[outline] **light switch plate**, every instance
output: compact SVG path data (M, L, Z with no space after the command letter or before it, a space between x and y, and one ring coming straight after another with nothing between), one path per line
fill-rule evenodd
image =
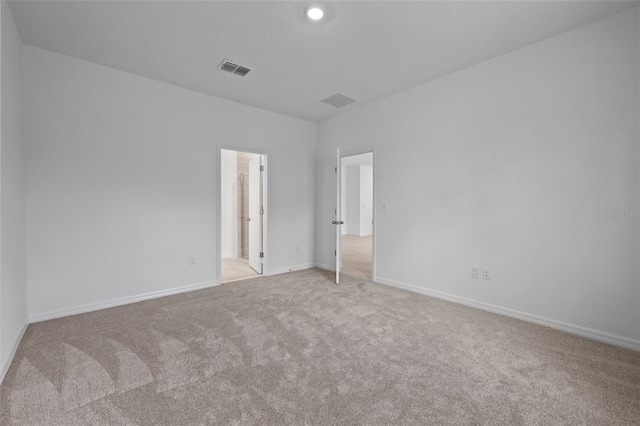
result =
M472 278L476 279L480 279L481 277L481 269L480 267L472 266Z

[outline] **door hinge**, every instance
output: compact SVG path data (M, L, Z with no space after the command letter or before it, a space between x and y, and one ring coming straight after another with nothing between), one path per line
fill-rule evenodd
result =
M260 209L260 215L264 215L264 209L262 206Z
M337 256L337 250L334 250L334 256Z
M260 252L260 258L264 258L264 252Z
M338 208L334 209L334 214L338 215L337 214L337 209Z
M260 167L260 171L264 171L265 170L264 165L261 165Z
M335 168L335 172L337 175L337 165Z

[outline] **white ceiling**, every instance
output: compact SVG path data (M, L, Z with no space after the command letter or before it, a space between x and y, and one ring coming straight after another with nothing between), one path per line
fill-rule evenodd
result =
M221 1L12 1L10 6L24 43L201 92L308 120L319 121L378 99L636 5L636 2L596 1L466 1L412 1L324 2L326 20L311 23L304 15L304 10L312 1L269 2ZM217 70L217 66L225 57L253 69L245 78ZM338 110L319 101L338 92L358 100Z

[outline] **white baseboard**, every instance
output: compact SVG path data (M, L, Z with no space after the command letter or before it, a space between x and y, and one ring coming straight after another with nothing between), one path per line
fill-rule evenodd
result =
M29 322L33 323L52 319L67 316L79 314L137 302L197 290L212 287L221 284L216 281L210 281L185 286L152 292L105 301L82 305L74 307L61 309L33 315L29 315Z
M636 340L613 334L555 320L503 307L482 302L438 291L428 289L387 279L377 277L375 282L448 301L494 313L549 327L566 332L595 340L622 347L635 350L640 350L640 340Z
M25 323L22 328L17 338L13 343L11 350L7 359L3 360L0 372L0 384L2 383L7 373L12 362L19 345L28 327L29 323Z
M316 265L312 263L308 264L306 264L290 267L281 268L270 271L268 275L276 275L297 271L313 268Z
M331 271L335 271L335 266L333 265L328 265L320 263L315 263L314 266L319 268Z

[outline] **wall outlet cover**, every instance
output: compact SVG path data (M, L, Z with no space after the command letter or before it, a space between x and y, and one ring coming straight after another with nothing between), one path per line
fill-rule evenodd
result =
M481 269L480 267L472 266L472 278L476 279L480 279L481 275Z
M487 268L484 268L483 271L483 279L488 280L492 279L491 278L491 269Z

